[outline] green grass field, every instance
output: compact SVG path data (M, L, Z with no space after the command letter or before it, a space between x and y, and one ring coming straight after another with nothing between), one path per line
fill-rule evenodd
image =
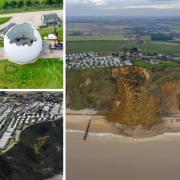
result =
M120 35L94 35L90 36L67 36L67 41L123 41L128 40L128 38L124 36Z
M0 63L0 88L3 89L5 88L10 89L18 88L19 89L52 89L58 89L63 87L63 61L58 59L40 59L35 62L35 63L31 64L21 65L15 64L7 60L1 60Z
M46 28L38 29L38 30L40 33L42 38L43 38L49 34L54 34L54 28L53 27L50 27ZM60 40L63 41L63 27L57 27L56 29L60 36Z
M135 61L134 65L143 67L148 69L155 68L173 68L174 67L175 68L180 67L180 64L177 63L172 61L165 61L157 64L153 64L146 62L142 60L138 60L140 61Z
M1 17L0 20L0 25L5 23L11 19L13 17Z
M68 53L73 52L77 53L78 52L87 52L91 51L100 52L112 52L110 51L116 52L120 50L123 46L132 47L137 47L143 51L141 52L148 53L156 53L175 54L180 54L180 44L176 43L160 42L153 42L151 41L144 44L129 43L126 41L67 41L67 51Z

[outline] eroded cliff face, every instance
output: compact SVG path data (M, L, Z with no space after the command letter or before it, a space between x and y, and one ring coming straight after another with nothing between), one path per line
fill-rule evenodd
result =
M150 127L154 125L158 124L163 116L172 115L180 115L180 81L171 79L171 81L167 81L165 80L156 85L156 88L152 89L151 86L153 87L155 82L151 80L151 72L148 72L145 68L132 66L130 67L120 68L116 68L112 69L112 75L116 81L116 92L114 101L111 104L109 109L106 114L106 117L109 121L129 126L134 126L141 125Z
M98 110L103 113L108 121L121 125L131 127L139 125L149 127L151 127L159 123L165 117L173 115L180 115L180 68L172 68L149 70L142 67L132 66L127 67L108 69L97 69L75 70L69 70L67 78L67 97L68 107L75 109L80 109L89 108Z
M161 111L163 115L163 116L174 115L180 115L180 80L174 80L172 81L163 83L161 86Z

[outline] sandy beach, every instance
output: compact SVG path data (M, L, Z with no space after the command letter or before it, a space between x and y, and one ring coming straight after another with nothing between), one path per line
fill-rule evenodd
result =
M83 140L84 132L90 117L96 116L96 112L85 111L83 116L79 114L83 112L74 112L67 110L67 154L66 152L67 159L67 180L121 180L180 180L180 174L179 170L180 162L179 152L180 146L180 133L168 133L150 138L138 139L128 137L124 137L120 135L115 135L113 127L101 118L94 120L90 128L90 132L86 141ZM76 115L72 114L76 113Z

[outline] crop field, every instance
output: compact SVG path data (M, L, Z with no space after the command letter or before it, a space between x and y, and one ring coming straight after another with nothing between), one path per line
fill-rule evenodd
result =
M128 40L128 38L124 36L120 35L94 35L90 36L67 36L67 41L123 41Z
M59 59L39 59L34 63L30 64L22 65L15 64L7 60L1 60L0 63L0 88L3 89L3 88L8 89L14 88L25 89L33 88L36 89L47 89L51 88L53 89L62 88L63 86L63 61Z
M137 47L145 53L156 53L175 54L180 54L180 44L176 43L160 42L154 42L150 41L144 44L139 44L131 42L125 41L67 41L67 51L68 53L72 52L76 53L81 52L87 52L91 51L100 52L109 52L114 51L116 52L120 50L123 46L130 47Z
M82 32L87 32L91 29L93 28L96 29L98 27L97 24L93 23L68 23L67 26L67 31L73 32L77 31Z
M50 27L46 28L38 29L38 30L40 33L42 38L43 38L49 34L54 34L54 28L53 27ZM60 40L63 41L63 27L57 27L56 29L58 33L60 36Z

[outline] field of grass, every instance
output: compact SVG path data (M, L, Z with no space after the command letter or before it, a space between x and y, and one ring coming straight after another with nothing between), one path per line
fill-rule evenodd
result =
M176 67L174 68L180 67L180 64L177 63L173 61L166 61L156 64L152 64L148 62L142 61L144 60L138 60L140 61L135 61L134 65L143 67L148 69L155 68L171 68Z
M5 23L11 19L13 17L1 17L0 20L0 25Z
M156 53L175 54L180 54L180 44L175 43L161 42L153 42L151 41L144 44L129 43L126 41L67 41L67 52L87 52L91 51L100 52L107 52L105 51L112 52L110 51L116 52L120 50L123 46L132 47L137 47L143 51L141 52L148 53Z
M54 89L63 87L63 61L62 61L58 59L40 59L35 62L35 63L31 64L21 65L15 64L6 60L1 60L0 63L0 88L3 89L3 88L8 89L14 88L25 89L34 89L45 89L54 88Z
M94 35L90 36L67 36L67 41L123 41L128 40L128 38L124 36L120 35Z
M49 34L54 34L54 28L52 27L47 27L49 28L45 28L39 29L39 31L42 37L43 38ZM63 41L63 27L57 27L56 29L60 36L60 40Z

